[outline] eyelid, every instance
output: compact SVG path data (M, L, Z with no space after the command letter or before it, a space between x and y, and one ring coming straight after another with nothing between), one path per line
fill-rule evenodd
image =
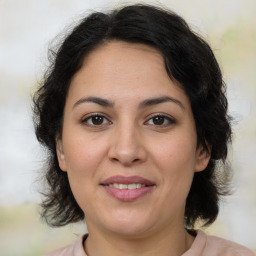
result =
M107 124L102 124L98 125L88 124L87 121L91 118L96 117L94 116L98 116L102 117L108 121L108 124L112 124L112 122L111 122L109 117L105 114L98 112L95 112L88 114L82 117L84 118L81 119L81 123L88 126L93 127L101 127Z
M162 117L168 120L169 122L168 124L162 125L156 125L152 124L152 126L156 126L160 128L162 127L166 127L176 123L176 122L175 118L174 118L168 114L160 113L157 113L153 114L148 117L146 122L144 123L148 123L149 121L150 120L154 118L155 117Z

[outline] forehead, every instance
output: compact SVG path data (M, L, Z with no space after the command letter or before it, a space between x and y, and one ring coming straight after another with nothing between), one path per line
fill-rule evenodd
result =
M163 76L166 76L167 74L164 68L164 63L163 58L160 52L156 49L147 45L138 43L131 43L120 41L110 41L98 47L87 55L84 60L82 67L75 76L75 79L82 72L87 71L86 73L94 72L92 73L95 74L99 71L101 75L118 76L118 75L123 78L127 75L133 75L141 76L145 72L156 71L161 72Z
M97 93L105 97L113 98L116 97L120 98L129 96L138 98L151 97L168 94L178 94L184 98L184 92L180 84L172 78L171 80L166 71L162 54L155 48L142 44L129 43L120 41L112 41L100 46L86 56L80 69L75 75L72 80L69 94L75 97L84 96L93 96Z

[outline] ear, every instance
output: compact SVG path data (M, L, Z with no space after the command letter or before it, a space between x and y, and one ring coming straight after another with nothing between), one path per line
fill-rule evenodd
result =
M207 143L207 151L204 147L200 145L197 150L196 153L196 163L195 172L200 172L204 170L207 166L209 162L211 154L211 150Z
M56 148L57 156L59 164L60 169L65 172L67 171L66 161L65 160L65 156L63 148L63 144L61 139L56 139Z

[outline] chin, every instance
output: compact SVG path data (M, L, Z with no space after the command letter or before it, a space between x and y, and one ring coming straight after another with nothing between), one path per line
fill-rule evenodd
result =
M120 236L129 238L133 238L133 239L137 238L146 237L144 236L149 233L148 232L149 227L135 225L132 223L131 223L128 225L126 225L122 223L119 224L121 225L117 225L113 227L111 227L111 231L116 234L120 237Z
M145 236L151 229L153 225L151 222L152 222L152 218L148 218L151 217L146 215L148 214L132 214L126 213L120 214L119 212L118 216L114 215L113 214L110 221L106 221L104 222L105 226L105 229L122 236L131 237L133 238Z

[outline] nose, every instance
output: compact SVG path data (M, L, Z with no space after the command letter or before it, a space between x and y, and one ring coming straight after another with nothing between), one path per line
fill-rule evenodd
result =
M131 125L128 128L127 124L124 128L124 126L119 126L113 133L111 144L110 148L109 149L108 156L111 161L117 162L123 165L124 166L130 166L135 164L136 163L141 163L145 161L147 157L147 154L142 136L136 127Z

